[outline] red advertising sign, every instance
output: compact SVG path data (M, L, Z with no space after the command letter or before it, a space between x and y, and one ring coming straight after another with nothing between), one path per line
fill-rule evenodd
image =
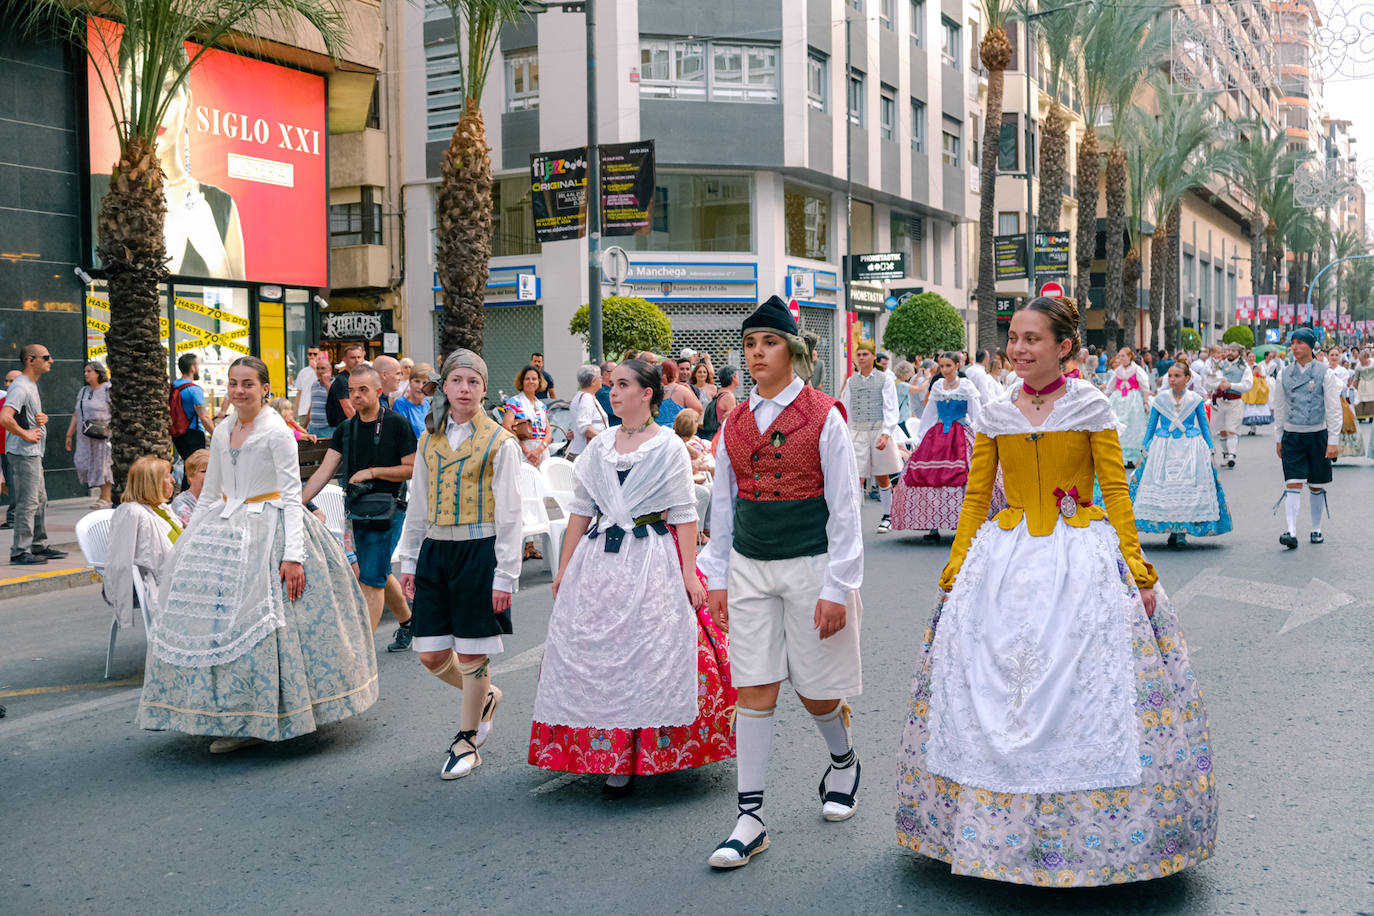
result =
M1284 303L1279 305L1278 310L1278 315L1280 323L1284 325L1290 325L1294 323L1295 317L1295 306L1291 303Z
M167 216L165 226L170 271L173 275L323 287L328 284L326 124L325 87L323 77L218 50L207 50L190 73L188 87L177 93L162 120L157 148L166 178ZM98 207L119 156L118 137L99 75L113 88L112 66L129 67L118 52L123 27L106 20L89 21L88 105L93 210ZM127 104L132 79L126 71L118 81ZM188 55L194 55L200 46L186 41Z
M1255 301L1253 296L1238 296L1236 302L1236 316L1238 321L1248 321L1254 319L1254 307Z
M1348 331L1353 329L1353 318L1348 312L1340 314L1339 319L1339 326L1341 330Z
M1258 317L1262 320L1274 320L1278 318L1278 296L1273 294L1259 296Z

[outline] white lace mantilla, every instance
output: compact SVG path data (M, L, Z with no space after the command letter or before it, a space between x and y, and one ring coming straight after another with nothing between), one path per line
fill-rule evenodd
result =
M977 431L992 437L1007 435L1024 435L1036 432L1065 431L1069 430L1095 432L1110 429L1119 429L1119 422L1106 395L1088 382L1078 379L1067 379L1065 393L1054 402L1049 414L1040 426L1035 427L1015 405L1022 391L1023 382L1018 378L1009 389L1007 396L983 405Z
M1023 521L1007 532L990 520L979 531L939 620L934 643L927 758L930 771L963 784L1001 792L1045 793L1137 784L1141 773L1133 708L1134 686L1130 617L1138 600L1122 581L1120 544L1114 529L1101 519L1084 528L1069 527L1061 520L1050 537L1030 537Z

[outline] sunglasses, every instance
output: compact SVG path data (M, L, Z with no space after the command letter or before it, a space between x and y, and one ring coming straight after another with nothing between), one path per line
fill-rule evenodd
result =
M32 356L28 358L31 360L41 360L49 362L52 362L53 358L50 354L45 354L38 356Z

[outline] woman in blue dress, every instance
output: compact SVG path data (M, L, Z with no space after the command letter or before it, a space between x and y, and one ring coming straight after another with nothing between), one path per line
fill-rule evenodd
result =
M1204 399L1189 387L1191 371L1185 362L1179 361L1170 366L1167 376L1168 387L1153 400L1142 444L1145 458L1130 480L1130 492L1139 532L1169 533L1169 547L1185 544L1187 535L1210 536L1226 533L1233 528L1223 491L1211 459L1212 444Z

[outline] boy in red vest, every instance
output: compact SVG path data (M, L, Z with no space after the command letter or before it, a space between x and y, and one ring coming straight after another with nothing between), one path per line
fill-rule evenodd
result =
M713 535L698 564L708 578L709 608L718 625L730 632L731 677L739 691L736 718L738 813L732 834L710 855L709 864L720 869L741 867L770 844L761 812L775 708L782 680L789 680L826 741L831 758L818 787L824 820L843 821L854 814L860 771L849 737L849 707L843 698L861 693L858 590L864 576L857 465L842 407L834 399L803 383L811 377L814 340L805 339L783 301L774 295L743 323L744 356L756 385L748 400L729 413L720 435L728 461L719 462L712 498Z

